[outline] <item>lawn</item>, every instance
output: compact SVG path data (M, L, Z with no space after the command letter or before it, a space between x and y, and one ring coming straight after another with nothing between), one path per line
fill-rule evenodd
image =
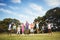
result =
M14 34L9 35L7 34L0 34L0 40L60 40L60 32L53 32L52 35L48 34L49 33L45 33L41 34L42 33L38 34L33 34L35 35L31 34L24 34L26 35L18 34L20 35Z

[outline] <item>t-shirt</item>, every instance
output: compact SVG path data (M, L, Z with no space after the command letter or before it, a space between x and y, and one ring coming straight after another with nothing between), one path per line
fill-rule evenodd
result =
M20 31L20 27L17 27L17 31Z
M39 28L39 24L37 22L36 27L37 28Z
M27 30L29 26L29 23L26 23L25 26Z
M30 32L34 32L34 30L32 29L30 29Z
M42 30L44 30L44 26L42 26Z
M22 32L24 32L24 24L22 24Z
M9 26L8 30L11 30L11 24L9 24Z
M35 26L32 24L30 24L30 27L33 28Z
M29 29L31 29L30 25L29 24Z
M48 24L48 29L51 29L51 24Z
M13 29L16 29L16 26L14 24Z

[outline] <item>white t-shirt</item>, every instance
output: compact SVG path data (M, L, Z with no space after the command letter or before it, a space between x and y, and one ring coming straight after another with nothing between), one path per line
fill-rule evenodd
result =
M20 31L20 27L17 27L17 31Z
M51 29L51 24L48 24L48 29Z
M28 28L31 29L30 24Z
M16 26L14 24L13 29L16 29Z
M44 30L44 26L42 26L42 30Z
M30 29L30 32L34 32L34 30L32 29Z
M39 28L39 24L37 22L36 27L37 28Z
M8 30L11 30L11 24L9 24L9 26Z

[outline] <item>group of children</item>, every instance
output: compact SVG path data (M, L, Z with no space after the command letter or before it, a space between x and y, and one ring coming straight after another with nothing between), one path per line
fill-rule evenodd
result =
M12 28L14 32L18 34L20 34L21 31L23 35L25 32L25 31L29 30L31 32L29 33L34 33L35 30L38 34L40 32L39 29L39 22L29 24L28 22L24 23L26 24L22 23L17 26L15 25L17 24L13 24L13 27L12 24L9 24L8 30L10 31L8 32L11 32ZM48 23L47 28L48 26L48 32L51 32L51 23ZM43 23L41 30L43 34L45 26L45 25ZM36 26L36 29L33 28ZM36 24L36 25L35 26L35 24Z

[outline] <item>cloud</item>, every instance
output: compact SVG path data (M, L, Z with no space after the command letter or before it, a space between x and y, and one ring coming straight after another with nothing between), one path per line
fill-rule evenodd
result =
M0 6L6 6L6 4L4 3L0 3Z
M8 6L9 8L13 10L17 10L21 8L18 7Z
M47 6L55 7L60 6L60 0L45 0L45 2L49 5Z
M25 23L27 21L30 23L32 23L36 17L37 18L39 16L43 16L44 15L46 11L44 9L41 5L38 5L34 3L28 3L30 4L26 6L28 7L23 7L20 9L19 10L19 11L14 11L15 9L18 10L18 8L19 7L7 6L12 9L13 9L13 11L11 10L1 8L0 11L4 12L5 13L12 15L10 16L18 17L15 19L19 19L21 22ZM21 10L22 11L20 11L20 10Z
M30 7L35 10L38 11L42 11L43 8L41 8L43 7L33 3L30 3Z
M8 16L8 14L12 16L17 17L16 19L20 20L22 20L20 21L26 23L24 22L29 21L29 23L32 23L33 21L33 17L30 15L25 15L21 13L17 13L17 12L6 9L0 8L0 12L6 13ZM30 18L30 16L31 16L31 17Z
M24 8L24 12L28 15L34 16L35 15L31 9L29 8Z
M30 24L32 21L30 21L30 16L25 15L17 13L18 12L14 12L10 10L6 9L0 8L0 12L2 12L10 15L15 17L17 19L24 23L27 21L25 20L29 21Z
M10 0L14 3L21 3L21 0Z
M23 15L10 10L6 9L0 8L0 12L1 11L8 14L15 15L16 16L17 14L18 17L22 17L22 18L26 16Z
M11 11L1 8L0 7L0 11L10 14L13 14Z
M29 6L31 10L29 11L31 12L28 11L29 9L27 11L36 17L41 16L41 17L45 15L46 10L44 10L44 8L40 5L38 5L34 3L30 3Z
M24 8L24 11L22 12L26 13L28 18L29 22L33 22L35 18L37 18L39 15L41 17L45 15L46 11L47 10L43 10L45 9L40 5L38 5L36 4L32 3L27 6L29 7Z

